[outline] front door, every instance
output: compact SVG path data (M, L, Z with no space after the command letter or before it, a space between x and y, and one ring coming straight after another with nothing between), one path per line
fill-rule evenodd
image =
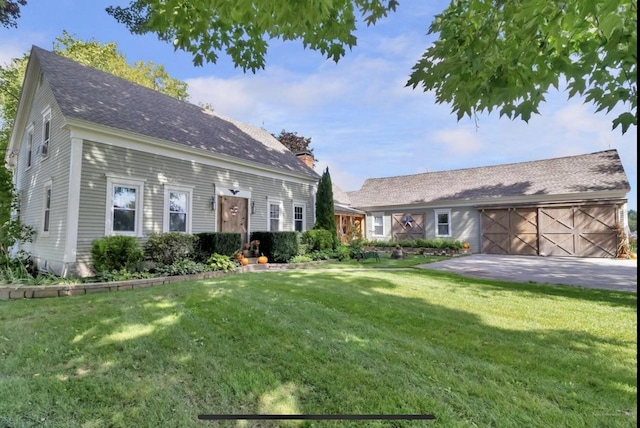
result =
M218 220L218 231L228 233L240 233L241 235L242 242L248 242L248 219L248 199L244 198L229 196L219 196L218 206L220 206Z

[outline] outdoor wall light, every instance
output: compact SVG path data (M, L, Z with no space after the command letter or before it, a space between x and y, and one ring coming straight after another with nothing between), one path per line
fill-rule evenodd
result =
M255 209L255 202L251 202L251 206L250 204L251 209L251 213L252 215L255 214L256 210Z
M215 195L211 197L211 210L214 211L216 210L216 197Z

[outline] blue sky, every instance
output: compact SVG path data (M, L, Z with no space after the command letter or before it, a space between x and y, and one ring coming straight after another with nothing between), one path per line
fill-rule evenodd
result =
M333 182L346 191L358 189L366 178L393 176L528 161L617 149L630 182L629 208L637 211L637 132L633 127L623 136L619 129L610 130L614 114L594 113L594 107L580 99L568 100L563 90L550 92L540 115L533 116L529 123L501 118L496 114L478 116L478 122L468 118L457 121L449 106L436 104L433 94L405 86L412 66L435 38L426 33L433 16L443 10L447 3L441 0L423 1L402 1L397 12L370 28L361 24L357 34L359 44L337 64L312 51L304 50L299 42L271 41L266 68L253 74L236 68L222 54L218 63L195 68L188 53L174 52L173 46L157 40L153 35L132 35L103 10L110 5L128 5L128 0L27 0L16 29L0 27L0 64L6 64L11 58L22 56L33 44L49 50L64 30L81 39L116 43L129 62L146 61L164 65L170 76L188 82L191 103L210 103L218 113L261 127L276 135L283 129L311 139L319 173L328 166Z

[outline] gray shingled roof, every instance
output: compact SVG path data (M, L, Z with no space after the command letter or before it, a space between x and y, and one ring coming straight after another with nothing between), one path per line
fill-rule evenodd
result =
M359 191L347 192L352 207L367 207L434 203L438 202L467 200L488 203L498 203L500 198L539 195L568 195L593 191L629 192L630 186L616 149L589 154L518 163L392 177L367 179Z
M52 89L57 103L65 116L209 151L215 153L254 162L312 178L319 178L318 174L302 162L266 130L230 119L190 103L181 101L153 90L68 59L33 45L31 54L37 57L45 77Z

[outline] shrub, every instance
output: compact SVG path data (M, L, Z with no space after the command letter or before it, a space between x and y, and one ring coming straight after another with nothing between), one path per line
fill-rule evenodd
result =
M229 256L215 253L208 259L207 263L211 268L212 270L217 271L231 271L236 269L237 265Z
M152 278L156 276L146 271L142 272L133 272L125 268L118 270L105 270L98 273L95 278L99 282L108 282L121 281L135 279L141 279Z
M293 257L289 260L289 263L304 263L313 261L313 259L310 255L306 254L304 255L297 255Z
M171 265L179 261L190 257L194 252L194 248L197 238L193 235L175 232L168 233L155 233L150 236L144 246L146 256L156 263L164 265Z
M238 252L242 246L242 238L240 233L235 233L205 232L194 235L197 237L196 250L197 255L195 260L202 262L206 262L212 254L220 254L230 256L232 256Z
M322 229L312 229L304 232L302 236L302 242L308 245L309 250L314 251L332 250L334 241L332 232L328 230Z
M156 268L156 273L159 275L166 276L187 275L200 273L205 272L209 270L209 265L197 262L187 259L183 259L173 263L169 265L162 265Z
M320 250L318 251L313 251L308 255L315 261L324 260L328 260L336 258L336 253L332 250Z
M273 232L271 235L271 259L275 262L285 262L289 260L293 257L298 254L298 232Z
M136 270L139 264L143 261L144 255L143 251L140 247L136 238L129 236L106 236L108 237L99 238L93 241L91 251L93 266L96 272L125 270L127 271Z
M348 246L340 245L336 248L335 255L339 261L343 261L351 259L350 254L350 249Z

